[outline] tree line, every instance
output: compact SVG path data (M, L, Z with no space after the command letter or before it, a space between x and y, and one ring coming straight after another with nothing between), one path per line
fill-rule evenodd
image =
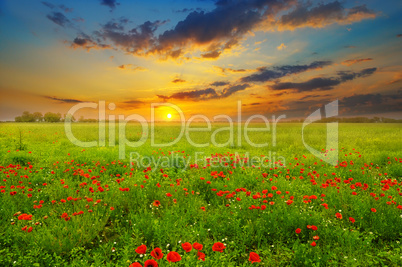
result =
M62 116L60 113L56 113L48 112L43 115L42 113L38 112L31 113L28 111L24 111L21 116L19 116L15 117L15 122L62 122L70 115L66 115ZM75 121L75 117L71 116L71 121Z

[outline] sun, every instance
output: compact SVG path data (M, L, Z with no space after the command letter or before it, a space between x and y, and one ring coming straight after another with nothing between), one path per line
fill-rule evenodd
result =
M167 118L169 119L173 116L170 114L171 113L167 114Z

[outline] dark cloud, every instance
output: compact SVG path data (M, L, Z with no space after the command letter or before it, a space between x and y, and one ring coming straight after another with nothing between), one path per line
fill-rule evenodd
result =
M309 70L318 69L333 63L330 61L315 61L308 65L287 65L274 67L270 69L265 67L259 68L257 73L241 78L241 82L262 82L271 81L291 74L295 74L307 71Z
M223 81L217 81L212 83L211 82L210 86L216 86L214 87L224 86L229 84L229 82Z
M62 14L63 13L58 12L54 12L51 14L47 15L47 18L56 24L57 24L63 27L68 24L70 24L70 23L69 19Z
M73 11L73 8L69 8L62 4L57 6L51 3L44 1L40 2L47 7L51 9L59 8L60 9L64 12L67 13L69 13Z
M299 3L295 9L289 13L282 16L280 20L280 26L288 29L292 29L309 26L319 28L335 23L342 24L347 24L369 18L375 18L375 12L367 8L366 5L357 6L347 9L338 1L326 3L327 4L321 3L314 7L311 7L311 2L305 2Z
M397 34L397 37L402 37L402 34Z
M83 48L89 51L89 50L94 49L109 49L113 48L109 45L98 43L90 39L90 37L84 35L81 37L76 37L71 43L71 47L75 49L78 48Z
M171 82L174 83L185 83L186 81L182 79L178 78L173 79Z
M304 92L317 90L321 91L326 90L331 90L335 86L347 81L362 77L366 77L372 75L378 68L368 68L362 70L359 72L344 71L338 72L338 77L320 78L322 77L317 78L313 78L307 81L303 82L296 83L290 82L277 82L269 87L274 90L294 90L298 92Z
M175 10L172 12L179 13L186 13L194 11L202 11L202 8L194 8L196 9L192 8L184 8L180 10Z
M64 5L59 5L59 8L65 12L65 13L69 13L73 11L73 8L69 8Z
M205 89L197 90L182 92L175 93L168 97L164 96L159 96L158 94L158 97L165 99L172 99L187 100L191 100L195 101L209 99L217 98L218 96L216 92L213 88L209 88Z
M239 85L234 85L226 87L221 93L217 92L215 89L211 88L181 92L175 93L170 96L158 95L157 96L165 101L169 99L188 100L195 101L215 99L222 98L226 98L230 96L239 91L242 91L251 86L248 84L241 84Z
M395 94L386 95L384 94L358 94L343 98L339 102L341 109L344 113L355 114L370 114L377 113L394 112L398 112L402 111L402 93L398 92Z
M215 59L222 55L226 50L231 49L240 43L252 31L284 30L302 27L323 27L332 23L347 24L364 19L376 17L374 13L365 6L356 6L349 9L344 8L342 4L337 1L326 4L319 4L314 6L310 4L299 4L294 0L220 0L215 2L215 8L209 11L205 11L198 9L193 10L184 8L175 12L190 12L185 18L169 29L157 35L156 30L163 23L159 21L152 22L148 21L131 30L123 30L119 28L111 28L106 25L96 32L94 40L100 39L102 43L109 42L123 51L138 55L158 54L162 59L186 57L195 50L203 51L202 58ZM102 4L114 9L117 5L116 0L101 0Z
M142 24L137 27L132 29L127 33L123 31L124 27L127 22L126 20L117 22L113 20L103 25L100 31L95 32L96 38L99 42L108 40L112 41L114 45L123 49L127 52L135 54L143 54L149 47L154 46L156 41L154 35L154 33L160 25L164 24L167 21L158 21L152 22L148 21ZM174 58L174 51L171 51L172 55Z
M101 0L101 5L107 6L108 7L112 10L115 9L117 5L119 5L121 4L116 2L118 1L114 0Z
M70 99L60 98L49 96L42 96L45 98L56 101L64 103L78 103L85 102L80 100L74 99Z
M202 54L201 55L202 58L213 59L218 58L220 56L221 52L217 50L209 52L208 53Z
M41 2L41 3L46 6L50 8L51 9L55 8L56 6L54 4L44 1Z

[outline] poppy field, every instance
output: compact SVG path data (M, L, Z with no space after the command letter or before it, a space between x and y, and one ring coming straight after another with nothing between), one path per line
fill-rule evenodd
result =
M269 142L271 146L260 148L251 146L246 142L219 147L210 145L202 148L193 147L184 138L171 146L163 147L151 146L149 140L138 148L126 147L126 158L120 159L117 144L85 148L73 145L66 137L63 124L31 123L0 123L0 266L240 266L372 266L402 266L402 124L339 124L339 148L325 148L326 125L317 123L309 126L305 133L305 141L320 152L324 158L338 152L338 163L334 166L311 154L304 146L301 139L301 124L282 123L277 126L274 146L272 132L249 132L250 139L256 143ZM86 141L96 140L98 136L98 123L73 123L72 130L78 139ZM178 136L179 127L173 123L157 125L155 132L158 143L169 142ZM127 140L134 141L149 133L141 132L141 127L134 124L126 126ZM192 139L202 143L211 137L204 132L192 132ZM229 133L221 130L216 137L222 144L228 139ZM216 129L221 126L215 123L212 128ZM116 137L115 144L121 141Z

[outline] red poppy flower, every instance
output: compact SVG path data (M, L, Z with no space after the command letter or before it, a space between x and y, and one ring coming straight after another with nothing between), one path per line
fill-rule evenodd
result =
M249 259L250 262L251 260L251 263L257 262L261 262L261 260L258 254L254 252L250 252Z
M353 223L355 223L355 219L351 217L349 217L349 221Z
M148 259L150 260L146 260L144 264L144 267L158 267L158 263L154 260L152 259Z
M197 255L199 260L205 261L205 254L199 251L198 251Z
M145 254L147 249L146 245L143 244L143 245L138 246L136 250L135 251L136 253L141 254Z
M311 246L315 247L316 246L316 242L314 240L311 244Z
M173 196L169 193L166 193L167 198L168 197L169 197Z
M151 252L151 256L155 258L155 259L159 259L163 258L163 255L165 254L163 254L161 249L160 248L156 248Z
M193 248L199 251L202 250L203 246L203 245L196 242L193 244Z
M153 206L157 207L161 205L159 204L161 204L159 200L154 200L153 205Z
M176 252L172 251L168 253L167 256L167 261L170 262L177 262L181 260L181 256Z
M223 243L219 242L218 242L214 243L214 244L212 248L213 251L222 252L224 252L222 251L226 248Z
M32 232L33 228L34 227L29 227L27 231L30 232Z
M374 208L371 208L372 213L373 212L374 212L378 211Z
M314 241L315 240L319 240L319 236L313 236Z
M302 229L298 228L294 231L298 234L302 231L300 230Z
M313 225L312 224L311 228L314 232L315 231L318 229L317 226Z
M188 242L186 242L182 244L182 248L187 252L190 252L192 249L192 245Z
M337 213L335 214L338 219L342 219L343 218L342 215L343 214Z
M128 267L142 267L142 265L140 263L136 262L129 265L131 266Z

